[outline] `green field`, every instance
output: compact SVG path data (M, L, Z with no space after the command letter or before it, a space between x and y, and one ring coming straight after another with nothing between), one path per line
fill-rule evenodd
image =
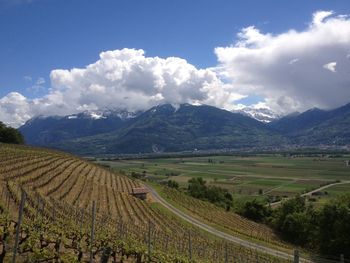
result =
M300 156L285 156L278 154L272 154L268 155L257 155L245 157L237 156L219 156L175 158L108 161L98 161L119 171L123 171L127 174L136 173L144 174L149 178L157 180L174 180L178 182L181 187L186 187L189 179L193 177L202 177L211 185L215 185L229 190L237 199L245 199L256 198L264 200L284 197L288 197L304 193L311 190L316 189L323 185L329 184L336 181L350 181L350 167L345 165L345 160L350 159L350 155L345 155L334 157L327 155L323 155L310 157ZM345 184L331 187L327 191L326 196L318 197L316 199L325 199L346 192L350 191L350 184Z

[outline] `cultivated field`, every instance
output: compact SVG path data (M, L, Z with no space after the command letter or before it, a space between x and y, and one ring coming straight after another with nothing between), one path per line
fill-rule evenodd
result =
M346 166L345 161L350 159L350 155L334 156L325 154L310 157L273 154L268 155L258 155L242 157L240 156L222 156L154 159L110 161L100 161L103 163L128 174L133 172L146 174L149 177L158 180L175 180L183 187L187 187L187 181L193 177L203 177L208 183L229 189L235 196L235 200L256 198L267 201L268 199L272 201L281 198L301 194L328 184L338 181L350 181L350 166ZM331 187L315 199L326 199L350 190L350 183L342 185Z

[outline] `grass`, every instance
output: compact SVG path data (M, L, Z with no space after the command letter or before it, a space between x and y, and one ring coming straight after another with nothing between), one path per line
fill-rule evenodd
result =
M325 204L327 201L345 193L349 193L350 191L350 183L346 183L348 184L344 184L332 186L326 189L327 195L325 195L314 197L315 199L316 197L315 205L318 206Z
M350 180L350 168L345 165L344 161L350 158L346 155L335 158L326 155L309 157L291 157L278 154L263 154L246 157L236 156L187 157L185 158L173 158L153 159L135 160L105 161L101 162L117 170L121 170L128 174L133 172L140 173L146 172L147 176L155 180L167 180L169 179L177 181L181 187L187 187L187 182L190 178L197 177L202 177L210 184L219 186L227 189L236 197L241 200L255 198L266 200L268 196L293 196L317 188L322 185L339 180L339 181ZM349 190L347 187L336 190L341 193Z

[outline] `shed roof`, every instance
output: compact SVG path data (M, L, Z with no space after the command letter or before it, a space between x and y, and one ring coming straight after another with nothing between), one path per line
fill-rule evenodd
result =
M148 189L141 187L137 188L132 188L132 194L145 194L149 193Z

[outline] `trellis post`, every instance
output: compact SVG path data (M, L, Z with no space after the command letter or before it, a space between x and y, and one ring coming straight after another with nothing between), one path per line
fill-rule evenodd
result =
M91 231L90 248L90 263L94 262L93 261L93 249L94 233L95 217L96 208L95 205L95 201L93 201L92 206L92 220Z
M189 243L189 249L188 247L189 251L189 260L192 261L192 247L191 236L191 232L190 229L188 233Z
M299 250L295 249L294 252L294 263L299 263L299 256L300 258L299 254Z
M149 219L148 236L148 241L147 239L148 243L148 262L150 263L151 261L151 222Z
M16 258L17 250L19 242L19 236L21 228L21 225L23 217L23 212L26 198L26 194L25 191L22 190L21 196L21 200L20 202L18 220L16 230L15 243L13 251L12 262L13 263L17 262L16 261Z

